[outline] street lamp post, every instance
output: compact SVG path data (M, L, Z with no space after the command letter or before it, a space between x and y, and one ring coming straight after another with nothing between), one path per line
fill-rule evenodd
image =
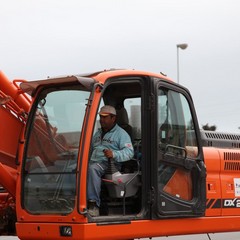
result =
M185 50L188 46L188 44L184 43L182 44L177 44L177 81L179 84L179 48L183 50Z

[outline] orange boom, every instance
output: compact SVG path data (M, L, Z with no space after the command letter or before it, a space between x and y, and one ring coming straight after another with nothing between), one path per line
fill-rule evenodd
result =
M188 90L161 74L132 70L108 70L93 73L52 78L36 81L18 81L10 82L0 71L1 130L2 136L0 144L0 183L3 187L0 200L1 214L3 221L2 228L12 233L16 221L16 234L21 240L44 239L105 239L124 240L138 238L205 233L240 231L240 149L240 135L206 131L200 131L192 99ZM102 180L100 214L97 218L90 215L87 202L88 163L90 158L92 137L99 127L99 109L104 105L113 105L117 113L117 124L130 135L134 148L134 157L123 164L121 170L116 173L113 163L109 160L109 168ZM6 210L11 208L11 214Z

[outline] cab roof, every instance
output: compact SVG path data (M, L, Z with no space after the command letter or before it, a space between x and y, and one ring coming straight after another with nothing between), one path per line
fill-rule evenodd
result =
M26 93L32 96L32 98L35 94L39 86L43 86L59 84L64 83L75 83L79 82L85 86L91 85L95 83L96 82L104 83L105 80L111 77L124 76L149 76L158 77L162 78L166 80L171 80L162 74L153 73L142 71L133 70L113 69L109 69L111 70L106 70L95 72L82 74L61 76L40 80L24 82L20 84L20 88Z

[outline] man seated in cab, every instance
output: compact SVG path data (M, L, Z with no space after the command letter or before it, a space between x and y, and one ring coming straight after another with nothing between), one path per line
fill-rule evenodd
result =
M130 137L126 131L119 126L116 122L116 112L115 108L109 105L106 105L101 108L99 113L100 119L100 123L101 127L94 135L92 141L91 151L91 155L88 170L88 183L87 187L88 209L89 214L94 217L99 216L100 198L102 176L104 175L108 167L108 159L112 158L118 170L120 170L122 162L130 160L134 156L134 151Z

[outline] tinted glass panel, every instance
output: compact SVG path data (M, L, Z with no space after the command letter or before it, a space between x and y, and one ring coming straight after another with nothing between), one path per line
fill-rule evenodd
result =
M87 101L90 93L79 89L74 90L70 89L63 89L58 91L52 90L47 90L42 93L38 102L31 127L28 132L29 132L26 156L24 167L25 168L24 181L24 204L26 209L32 213L40 214L41 213L57 213L66 214L72 211L75 204L76 182L76 173L78 150L79 142L84 116Z
M158 128L159 150L160 161L158 163L158 184L160 192L164 192L174 197L186 200L191 200L193 196L192 181L192 173L184 167L183 163L186 158L197 158L198 152L195 130L189 105L187 99L182 94L168 89L163 88L159 90L158 101Z

